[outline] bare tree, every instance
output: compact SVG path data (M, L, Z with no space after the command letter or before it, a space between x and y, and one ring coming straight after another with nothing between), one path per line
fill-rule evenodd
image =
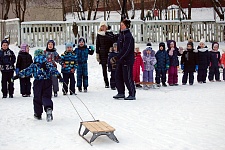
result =
M10 9L11 0L4 0L6 1L3 0L2 5L2 12L3 18L1 19L6 20L8 19L9 8ZM4 14L4 15L3 16L3 14Z
M94 1L95 0L89 0L88 5L88 13L87 20L91 20L91 14L93 9Z
M65 2L66 1L62 0L62 9L63 17L63 21L66 21L66 13Z
M193 1L194 0L189 0L188 9L188 17L189 21L191 18L191 12Z
M82 17L79 19L84 20L85 20L85 15L84 8L84 4L82 0L77 0L79 8L80 13L79 11L80 15L78 16Z
M140 15L141 20L144 20L144 0L141 0L141 17Z
M14 1L15 3L15 9L13 11L17 18L19 18L21 22L24 22L25 15L26 9L26 0L16 0Z
M96 20L96 17L98 9L99 4L99 0L96 1L96 6L95 13L93 19L94 20Z
M178 5L180 10L181 10L182 13L185 18L186 20L187 18L187 14L186 14L181 6L180 2L178 1L180 0L177 0ZM191 1L192 1L193 0L191 0Z
M134 19L135 15L135 11L134 0L129 0L129 1L131 4L131 11L132 9L131 19Z

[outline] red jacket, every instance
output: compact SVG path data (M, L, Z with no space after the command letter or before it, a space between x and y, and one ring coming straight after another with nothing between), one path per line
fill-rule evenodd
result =
M136 51L134 54L135 58L133 68L133 75L136 74L140 75L140 67L141 67L143 71L144 69L144 65L143 60L141 54L141 52L136 53Z

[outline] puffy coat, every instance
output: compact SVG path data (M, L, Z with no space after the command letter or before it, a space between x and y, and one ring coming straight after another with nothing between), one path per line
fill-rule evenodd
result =
M77 60L78 64L88 63L87 62L88 58L88 54L93 55L94 51L95 50L92 50L85 45L83 47L77 46L79 47L74 50L74 51L77 56Z
M116 56L119 54L116 52L111 52L109 53L108 62L108 69L111 71L115 71L116 69L116 63L114 64L113 65L110 61L111 58Z
M16 57L13 51L9 49L5 50L1 49L0 52L0 61L1 71L4 72L10 72L15 70L15 68L14 64L16 61Z
M53 65L52 63L47 62L46 56L44 55L39 55L34 57L34 63L32 63L29 67L24 69L19 72L18 76L21 78L29 77L29 76L33 75L35 79L36 80L40 80L51 79L51 76L60 76L60 74L57 70Z
M144 64L143 60L141 56L141 52L136 53L135 51L134 53L135 59L134 57L135 61L134 59L133 70L133 72L135 72L139 74L140 74L140 67L141 67L143 71L144 69Z
M219 51L215 51L213 50L209 52L209 56L210 62L209 66L212 67L219 67L220 65L220 56L221 58L220 53Z
M98 32L96 40L96 53L99 54L100 62L98 63L103 64L107 64L109 50L111 46L112 48L113 43L111 39L107 36L106 37L105 32L99 31L101 32Z
M73 50L73 52L69 52L65 51L61 56L61 66L62 64L61 71L63 73L74 73L74 72L77 67L77 56Z
M193 71L194 73L196 65L198 65L198 57L197 53L198 55L197 51L196 51L193 49L189 50L187 50L183 52L181 59L181 64L184 65L184 71Z
M57 67L56 62L59 63L60 63L61 59L58 53L57 53L55 48L51 49L49 49L47 48L44 52L46 56L48 62L52 63L54 66L55 67Z
M183 54L180 54L179 50L176 46L176 42L173 40L169 40L167 41L167 45L168 47L167 52L169 56L170 64L170 66L179 66L179 63L178 56L181 56ZM169 55L170 49L171 51L170 44L172 41L174 44L174 49L172 53L173 53L173 55Z
M157 64L156 62L155 69L158 70L162 70L160 69L168 70L169 68L170 63L168 53L167 54L166 50L158 50L155 56L156 58Z
M32 57L29 53L20 51L17 58L16 68L19 68L19 71L24 69L30 66L30 64L34 63L33 62Z
M147 54L146 50L144 50L143 53L143 58L144 66L144 70L149 71L156 69L154 67L154 66L156 63L157 62L155 56L155 51L153 50L152 49L151 54Z
M207 69L209 65L209 53L207 45L205 48L200 48L199 46L197 47L198 53L198 69Z
M223 53L220 61L222 65L223 64L225 67L225 53Z

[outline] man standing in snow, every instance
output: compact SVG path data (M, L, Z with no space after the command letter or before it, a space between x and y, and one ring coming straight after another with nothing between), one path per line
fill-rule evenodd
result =
M117 64L116 75L116 86L118 93L118 94L112 97L116 99L123 98L125 99L123 100L136 100L135 96L136 92L133 80L133 74L134 54L134 39L129 29L130 27L130 20L125 19L121 21L120 26L120 33L117 42L119 53L117 56L113 57L113 59L118 65ZM125 89L124 82L129 92L129 96L127 97L125 97Z

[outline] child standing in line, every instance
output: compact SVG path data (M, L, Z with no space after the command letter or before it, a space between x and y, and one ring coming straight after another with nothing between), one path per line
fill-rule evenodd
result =
M61 72L63 75L63 81L64 79L63 87L62 92L63 90L63 95L66 95L68 91L68 87L69 81L70 79L70 88L69 86L70 95L76 94L75 93L75 79L74 74L77 67L77 57L74 51L73 50L73 44L71 43L67 43L66 46L66 50L61 56L61 63L62 67L61 68Z
M192 41L189 41L187 44L187 51L184 51L183 55L182 53L181 62L181 68L183 71L182 85L186 85L188 76L189 76L189 84L192 85L193 85L194 81L194 72L198 70L197 59L197 51L194 51L194 46Z
M214 42L213 44L212 42L212 49L209 53L209 58L210 62L209 67L209 73L208 78L210 82L214 82L214 74L215 76L215 80L218 82L222 81L220 79L220 74L219 70L220 66L220 52L218 51L219 47L219 43L218 42Z
M168 84L171 86L178 86L178 71L177 66L178 68L179 64L178 56L181 56L183 52L183 50L181 47L180 49L176 47L176 42L173 40L168 40L167 43L168 48L167 52L169 56L170 62L170 66L168 70Z
M42 119L43 107L44 105L44 110L46 113L46 119L48 122L53 120L52 112L53 110L53 103L51 99L52 93L52 83L51 76L55 76L60 79L60 82L64 82L60 74L57 70L53 65L52 63L47 62L47 60L43 50L39 49L34 51L34 63L32 63L29 67L24 69L17 74L17 75L12 78L12 81L16 79L21 78L28 77L32 75L34 76L33 89L34 99L33 97L34 113L34 118L40 120Z
M221 66L223 70L223 79L225 82L225 48L222 50L223 52L220 62L221 60Z
M162 42L160 43L159 44L159 49L156 54L155 57L156 57L156 61L157 61L155 65L156 75L155 79L157 84L157 87L160 87L161 86L160 83L160 79L161 77L162 86L166 87L167 87L166 82L166 73L169 68L169 58L168 54L165 49L165 44L166 43Z
M16 60L16 57L13 51L9 49L9 42L7 40L3 40L1 43L0 58L0 66L2 75L2 79L1 84L2 82L2 88L3 98L7 98L7 94L9 93L9 98L13 98L14 90L14 83L11 82L11 78L13 77L14 71L15 69L14 64Z
M144 68L144 65L143 60L141 56L141 52L139 51L139 47L137 47L135 48L134 57L133 72L133 80L136 84L136 87L143 87L139 84L140 80L140 69L141 67L143 72Z
M109 54L108 61L108 71L111 72L110 85L110 86L112 90L116 90L115 74L116 70L116 62L111 61L111 57L112 58L118 55L117 47L117 43L114 43L113 46L112 50Z
M198 52L198 72L197 79L198 83L206 83L207 71L207 69L209 65L209 53L208 48L205 44L205 40L203 39L202 38L197 48Z
M90 45L88 49L86 44L85 46L85 40L84 38L80 38L78 41L78 48L75 49L75 53L77 56L78 65L77 68L77 85L79 92L82 92L82 83L83 81L84 92L87 92L88 82L88 66L87 62L88 58L88 54L93 55L94 51L94 47Z
M153 48L148 47L143 51L143 59L144 65L143 78L143 82L153 82L153 77L154 65L156 64L155 51L151 49ZM144 87L144 89L147 89L148 88L146 84Z
M17 58L16 69L16 75L22 70L30 66L33 62L32 57L29 53L29 48L28 44L21 44L20 49L20 51ZM31 76L23 78L20 78L20 92L22 95L22 97L30 97L31 91L31 84L30 80Z
M55 42L53 40L49 40L47 43L47 47L45 51L44 52L47 58L47 61L53 64L56 69L57 67L56 61L58 63L60 63L61 59L59 55L56 50L55 46ZM52 83L53 87L54 97L57 97L58 95L57 91L58 92L59 91L58 80L55 76L52 76Z

